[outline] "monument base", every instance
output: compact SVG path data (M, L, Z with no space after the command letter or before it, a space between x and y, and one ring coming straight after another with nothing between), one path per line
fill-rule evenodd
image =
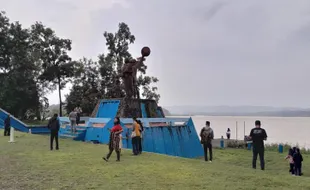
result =
M117 116L121 118L134 118L132 117L141 118L163 118L165 117L161 107L158 106L155 100L143 99L129 99L123 98L125 99L114 99L100 100L96 106L91 116L92 117L98 117L102 118L113 117Z

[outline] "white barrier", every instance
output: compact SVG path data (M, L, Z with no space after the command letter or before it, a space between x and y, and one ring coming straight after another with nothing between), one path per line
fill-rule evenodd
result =
M14 139L14 131L15 131L13 127L10 127L10 141L7 142L14 143L15 142Z

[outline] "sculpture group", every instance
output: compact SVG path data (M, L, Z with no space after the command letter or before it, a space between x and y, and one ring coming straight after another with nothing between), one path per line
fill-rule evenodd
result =
M145 61L145 57L149 56L150 54L150 50L148 47L144 47L141 51L142 57L137 58L137 60L133 59L126 59L122 69L121 76L123 83L123 87L126 94L125 98L130 99L135 98L139 99L139 93L137 81L137 73L138 69L139 69L146 65L144 65L143 61Z

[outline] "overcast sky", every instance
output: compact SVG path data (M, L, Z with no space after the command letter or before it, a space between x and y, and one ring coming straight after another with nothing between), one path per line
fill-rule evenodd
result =
M29 26L36 21L42 21L45 25L53 28L59 36L73 39L72 57L76 59L83 57L96 58L98 54L105 50L105 43L102 33L106 31L115 32L119 22L126 22L137 39L130 51L137 57L142 46L146 45L152 48L152 54L147 60L148 69L147 73L158 77L160 81L158 85L161 96L160 104L165 106L179 105L247 105L288 106L310 107L310 0L199 0L155 0L151 1L137 0L30 0L0 0L1 9L7 12L7 16L13 21L19 20L25 26ZM57 91L49 96L50 103L58 103ZM67 88L63 93L68 93Z

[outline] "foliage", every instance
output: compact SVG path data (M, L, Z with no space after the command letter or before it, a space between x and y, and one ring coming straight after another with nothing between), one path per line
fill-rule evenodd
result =
M98 101L101 97L101 94L99 90L99 82L98 78L99 72L99 67L97 62L94 62L85 58L79 61L80 66L81 64L80 70L78 75L76 75L70 94L66 96L67 101L67 105L66 107L68 112L72 111L75 107L81 107L84 113L91 113L96 105Z
M38 113L40 106L40 94L37 86L35 74L38 69L33 61L32 47L32 43L30 39L30 34L28 29L23 29L19 22L11 23L3 11L0 15L0 84L1 88L0 95L1 108L5 109L20 118L26 117L25 113L32 109L34 113Z
M37 23L31 26L32 31L32 40L34 41L35 47L40 56L38 57L42 64L43 71L40 76L39 79L44 82L49 82L53 85L57 85L59 93L60 106L59 111L61 117L62 115L62 108L61 91L70 80L75 74L75 62L72 62L70 57L67 52L71 50L71 40L67 39L63 39L56 36L55 32L51 28L47 28L41 23Z

